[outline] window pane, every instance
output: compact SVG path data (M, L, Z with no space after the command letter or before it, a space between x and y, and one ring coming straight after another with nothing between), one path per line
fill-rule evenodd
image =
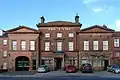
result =
M35 50L35 41L30 41L30 50Z
M12 50L17 50L17 41L12 41Z
M7 45L7 40L3 40L3 45Z
M45 42L45 51L50 51L50 42Z
M73 42L69 42L69 51L73 51Z
M62 33L57 33L57 37L62 37Z
M8 63L4 62L3 67L3 69L7 69L7 64Z
M114 39L114 47L119 47L119 39Z
M98 50L98 41L93 41L93 48L94 50Z
M103 41L103 50L108 50L108 41Z
M89 50L89 41L84 41L84 50Z
M74 36L73 32L69 32L69 37L74 37Z
M50 37L50 33L45 33L45 37Z
M62 51L62 42L57 42L57 51Z
M26 41L21 41L21 48L22 50L26 50Z
M4 51L3 54L4 57L7 57L7 51Z

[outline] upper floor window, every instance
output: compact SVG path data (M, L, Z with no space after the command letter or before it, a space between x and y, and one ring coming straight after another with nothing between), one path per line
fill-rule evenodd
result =
M103 41L103 50L108 50L108 41Z
M84 41L84 50L89 50L89 41Z
M114 47L119 47L119 39L114 39Z
M3 45L7 45L7 40L3 40Z
M45 37L50 37L50 33L45 33Z
M26 42L27 41L23 40L21 42L21 50L26 50Z
M35 50L35 42L36 41L32 40L30 42L30 50Z
M12 50L17 50L17 42L18 41L14 40L12 42Z
M98 50L98 41L93 41L93 50Z
M62 42L57 42L57 51L62 51Z
M7 51L4 51L3 53L3 57L7 57Z
M45 51L50 51L50 42L45 42Z
M73 32L69 32L69 37L74 37L74 36Z
M62 37L62 33L57 33L57 37Z
M69 51L73 51L73 42L69 42Z

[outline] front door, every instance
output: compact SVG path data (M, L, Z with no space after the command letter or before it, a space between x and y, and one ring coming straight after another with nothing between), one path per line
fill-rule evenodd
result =
M109 60L104 60L104 70L108 69L107 68L108 65L109 67Z
M61 69L62 62L62 58L55 58L56 64L55 70L56 68L56 70Z

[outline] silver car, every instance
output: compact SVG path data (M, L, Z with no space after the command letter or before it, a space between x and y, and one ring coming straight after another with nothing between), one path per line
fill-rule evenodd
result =
M46 71L47 70L43 67L39 67L37 70L38 73L45 73Z
M107 67L107 71L110 72L116 73L120 73L120 67L117 65L110 65Z

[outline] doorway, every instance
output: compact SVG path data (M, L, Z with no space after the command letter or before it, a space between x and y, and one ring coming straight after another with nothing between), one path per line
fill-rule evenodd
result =
M36 60L33 60L33 70L36 70Z
M108 65L109 67L109 60L104 60L104 70L108 69L107 68Z
M18 71L28 71L29 69L29 58L25 56L18 56L20 57L16 57L15 62L15 70Z
M57 70L61 69L62 63L62 58L55 58L55 61L56 65L55 70Z

